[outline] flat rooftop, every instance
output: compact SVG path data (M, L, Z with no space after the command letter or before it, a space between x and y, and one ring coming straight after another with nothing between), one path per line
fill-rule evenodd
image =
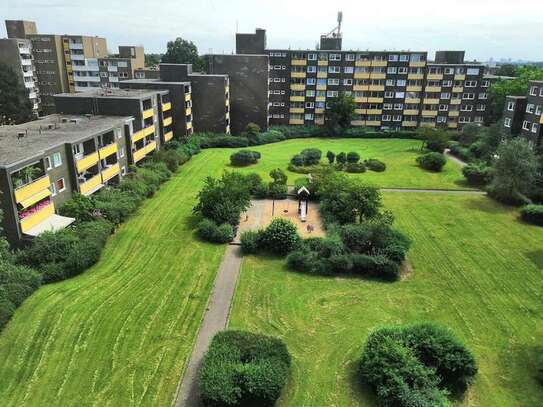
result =
M153 96L157 93L167 93L167 90L132 89L109 89L105 90L100 88L95 89L77 93L64 93L56 94L55 96L67 97L82 98L87 98L91 97L98 98L119 98L140 99Z
M129 83L136 84L140 83L143 84L147 83L160 84L169 85L176 84L191 85L190 81L163 81L159 79L154 79L151 78L147 79L131 79L121 81L124 83Z
M53 114L37 120L17 125L0 126L0 167L8 167L20 161L38 156L50 149L65 143L72 143L84 140L92 136L113 129L133 118L129 116L94 116ZM18 135L24 132L24 138Z

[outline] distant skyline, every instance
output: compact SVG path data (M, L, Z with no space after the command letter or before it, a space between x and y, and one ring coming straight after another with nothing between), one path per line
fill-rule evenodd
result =
M343 11L343 49L400 50L404 49L428 51L431 59L436 50L465 50L467 59L485 61L492 57L497 61L503 59L543 61L543 52L541 47L543 4L540 0L522 0L517 3L503 0L450 0L446 2L431 0L392 1L367 4L353 0L346 1L300 0L296 2L281 0L271 2L238 0L223 1L205 0L185 4L181 1L165 0L158 2L135 0L104 1L22 0L13 1L3 0L0 5L0 15L5 19L20 19L36 21L40 33L97 35L107 38L109 51L115 54L118 45L144 45L146 52L165 52L167 41L180 37L194 42L201 53L232 53L235 49L235 32L253 32L256 27L267 29L268 48L287 48L298 49L315 48L321 34L327 33L335 27L337 11ZM2 23L0 37L7 36Z

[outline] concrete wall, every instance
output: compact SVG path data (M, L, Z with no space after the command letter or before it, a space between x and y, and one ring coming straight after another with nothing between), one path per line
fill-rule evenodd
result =
M236 54L264 54L266 47L266 31L263 29L256 29L254 33L236 33Z
M37 30L36 23L32 21L16 20L5 20L6 31L8 38L27 38L27 35L33 34L37 34Z
M450 64L463 64L465 56L465 51L436 51L435 56L435 63Z

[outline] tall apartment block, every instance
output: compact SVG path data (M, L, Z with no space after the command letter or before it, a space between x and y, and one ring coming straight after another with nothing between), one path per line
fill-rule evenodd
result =
M25 87L28 93L28 98L31 104L34 115L38 115L40 104L40 99L38 87L36 71L32 54L32 45L30 40L22 38L10 38L6 39L0 39L0 61L11 67L16 74L19 82Z
M464 62L464 52L450 51L437 52L435 61L429 62L426 51L341 51L341 35L332 37L322 36L318 50L266 49L266 36L264 30L258 28L254 34L236 34L236 49L237 53L269 54L269 124L283 125L324 124L327 101L341 93L352 95L356 103L355 115L352 122L353 126L366 126L381 130L398 130L423 126L455 129L468 122L483 123L486 109L486 90L491 82L484 77L484 68L481 64Z
M540 150L543 146L543 81L530 81L528 94L525 96L508 96L506 99L503 124L505 132L515 136L521 136L527 139L531 146Z

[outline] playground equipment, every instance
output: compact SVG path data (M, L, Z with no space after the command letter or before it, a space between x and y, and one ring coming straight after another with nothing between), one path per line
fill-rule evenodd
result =
M303 186L297 191L298 203L298 213L300 217L301 222L306 222L307 218L308 210L308 199L310 195L310 193L308 189L304 186Z

